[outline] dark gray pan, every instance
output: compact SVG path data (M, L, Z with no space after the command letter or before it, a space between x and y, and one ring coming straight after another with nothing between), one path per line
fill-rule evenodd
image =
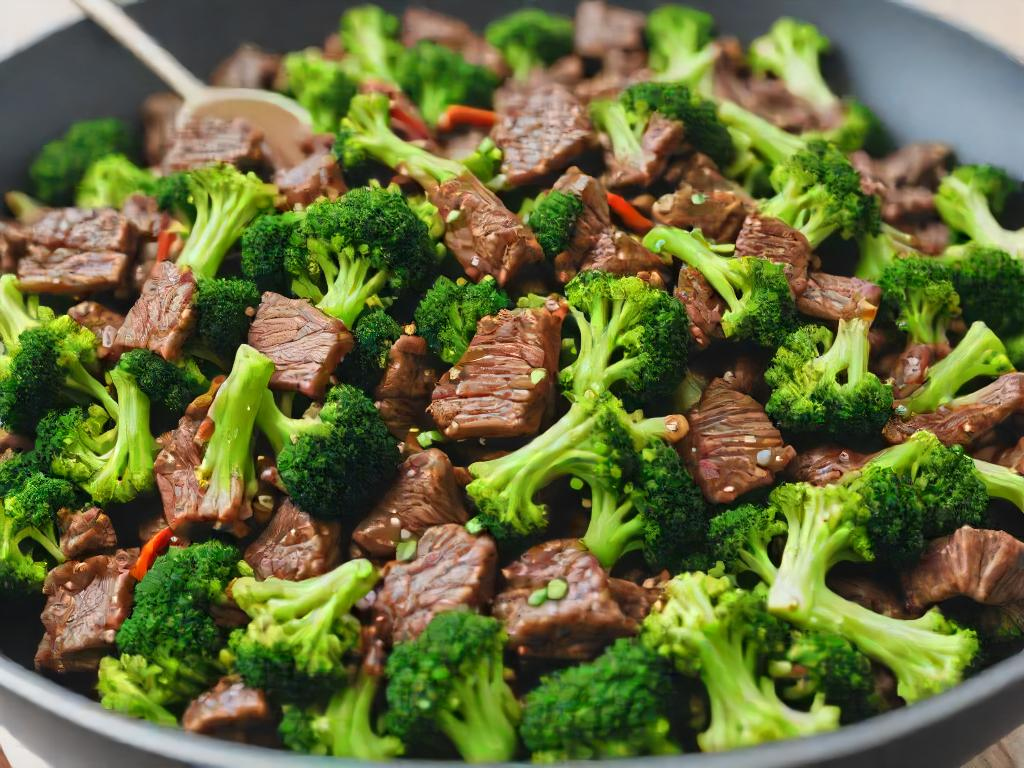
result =
M720 29L747 39L764 31L779 15L790 14L816 23L834 41L837 53L830 61L830 73L835 83L856 94L879 113L898 141L936 139L955 145L962 160L996 162L1024 178L1024 66L962 31L884 0L722 0L695 3L715 13ZM312 766L327 761L223 743L122 718L26 669L41 631L36 618L0 609L0 723L57 768L180 766L187 765L227 767ZM777 768L795 766L954 768L1021 723L1024 697L1024 654L997 665L942 696L835 733L720 755L700 755L627 761L632 764L709 768ZM161 85L96 27L82 22L0 64L0 190L25 186L25 168L40 144L61 133L71 120L110 114L134 120L140 101ZM205 74L240 42L252 41L274 50L288 50L319 42L335 25L343 5L335 0L150 0L129 11L197 73ZM461 16L478 27L519 3L447 0L429 5ZM572 12L572 1L544 3L549 9ZM633 5L654 8L655 2ZM399 3L383 3L398 11Z

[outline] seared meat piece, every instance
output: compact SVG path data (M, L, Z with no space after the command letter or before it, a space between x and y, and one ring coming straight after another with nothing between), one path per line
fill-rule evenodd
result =
M354 346L353 336L341 321L327 315L303 299L291 299L273 292L265 292L249 330L248 343L273 361L276 367L269 383L273 389L297 391L313 399L322 397L332 374L344 357Z
M277 742L275 725L276 717L263 691L247 687L238 677L222 677L213 688L203 693L190 703L183 716L182 723L184 730L213 736L235 742L272 746Z
M164 172L187 170L217 163L228 163L242 170L253 170L263 162L263 132L242 118L228 119L209 117L193 118L178 131L162 162Z
M59 514L61 534L60 541L60 549L67 559L72 560L79 559L86 555L95 555L117 547L117 536L110 518L99 507L91 507L81 512L72 512L68 510L61 510Z
M859 306L863 300L877 307L881 300L881 290L877 285L857 278L832 275L822 272L810 271L804 290L796 299L796 307L801 314L835 323L840 319L851 319L860 314Z
M529 90L524 99L515 101L499 111L498 121L490 134L503 153L502 170L511 186L519 186L536 182L542 178L565 168L592 144L594 135L586 105L567 88L555 83Z
M645 14L639 11L609 5L603 0L585 0L577 6L574 27L574 47L577 54L583 57L601 59L611 50L639 51L645 48L644 32L646 21Z
M1009 373L1000 377L990 384L972 394L970 403L955 407L941 406L933 413L915 414L906 420L894 415L883 429L883 435L890 444L903 443L916 432L923 429L931 432L947 445L970 445L1014 414L1024 409L1024 373Z
M662 591L662 586L650 587L642 586L628 580L616 578L609 578L608 585L613 597L625 615L639 624L644 620L659 597Z
M879 181L891 189L902 188L925 188L934 191L944 176L953 157L952 149L945 144L924 142L905 145L883 158L874 159L862 151L853 153L850 159L860 173L872 179Z
M965 526L948 536L932 541L916 565L902 574L903 587L911 610L922 612L932 605L963 595L978 603L996 605L1024 602L1024 543L1008 533L1000 530L980 530Z
M470 63L488 68L500 75L507 75L507 67L500 52L475 33L465 21L427 8L417 7L407 7L402 16L402 44L410 47L423 40L434 42L458 52Z
M685 133L682 122L665 118L658 113L654 113L648 123L640 140L643 157L642 163L619 159L612 154L610 142L602 132L600 139L605 149L605 163L607 169L603 178L604 183L611 188L638 186L645 187L649 186L662 177L671 156L680 151Z
M67 314L78 323L92 331L98 337L100 344L97 353L100 360L107 360L111 354L111 349L118 330L124 322L124 316L94 301L84 301L69 307Z
M532 232L509 210L496 195L473 176L467 173L429 190L428 196L446 222L445 243L455 256L471 280L478 281L486 275L494 276L499 284L503 286L515 277L519 270L528 264L543 260L543 253Z
M772 484L776 473L784 469L797 453L792 447L784 444L781 435L765 414L763 407L750 396L737 391L722 379L716 379L705 389L698 405L686 415L691 428L679 447L684 461L708 500L714 503L728 503L754 489Z
M307 206L319 198L324 197L333 200L344 194L347 190L339 165L331 150L334 137L330 134L314 137L311 151L307 158L297 165L290 168L277 169L272 181L278 188L284 199L280 207L284 210Z
M232 88L271 89L277 76L281 61L281 55L265 51L258 46L250 43L243 43L237 50L219 64L210 77L210 84L219 87Z
M161 164L176 135L176 121L183 102L177 94L169 92L158 92L147 97L143 102L141 112L144 136L143 144L146 164L155 167Z
M161 232L170 222L170 216L159 210L157 200L152 196L136 193L126 198L122 206L122 214L137 230L140 246L147 242L155 242Z
M948 344L939 345L921 344L910 344L900 353L890 375L893 381L893 392L895 399L907 398L923 384L929 368L933 363L946 356L950 352Z
M646 68L647 54L645 50L625 50L617 48L609 48L602 57L602 66L598 74L574 86L574 93L588 104L597 99L614 99L624 90L632 84L649 80L651 75Z
M488 603L493 595L497 564L497 549L493 539L486 535L475 536L456 523L430 527L418 542L416 557L408 562L393 561L384 569L381 586L373 603L373 620L383 636L395 644L416 638L437 614L453 610L479 611Z
M934 201L934 194L931 190L921 187L905 187L892 189L884 186L882 194L881 216L884 221L900 226L908 225L912 220L933 218L937 215Z
M13 222L0 221L0 273L12 273L16 272L18 260L23 256L26 245L25 235L21 227Z
M115 634L132 609L134 579L128 574L138 555L138 550L118 550L114 555L98 555L83 561L68 561L54 568L45 579L43 592L47 599L41 618L45 632L35 656L36 669L47 669L60 673L97 670L101 657L115 652Z
M803 234L780 220L753 212L747 216L737 237L735 255L739 257L750 256L767 259L784 265L787 278L794 296L800 296L806 288L811 252L810 245Z
M326 573L340 563L341 524L337 521L325 521L314 519L287 498L282 501L268 525L245 551L244 558L260 579L275 578L299 581Z
M434 357L430 354L426 341L419 336L404 334L397 339L389 352L387 364L383 377L374 393L377 408L382 418L396 438L404 440L410 429L426 421L426 411L440 372L434 367Z
M451 439L513 437L535 434L552 411L556 392L561 328L567 309L563 302L551 299L545 307L502 310L498 315L485 317L479 321L476 333L459 362L442 376L433 392L429 411L439 429Z
M528 550L519 559L503 569L506 586L495 598L491 613L506 624L510 646L519 656L550 659L581 660L593 658L606 646L617 638L635 634L639 626L637 620L626 613L617 601L607 573L577 538L548 541ZM548 588L553 580L564 581L568 589L561 599L548 599L538 604L529 598L538 590Z
M940 255L951 243L951 237L949 229L943 221L934 220L901 227L913 236L913 246L924 253L932 255Z
M195 322L192 302L196 287L196 282L191 270L181 270L172 262L167 261L156 264L151 275L143 285L139 298L131 308L114 338L113 353L119 355L129 349L140 348L149 349L169 360L177 358Z
M909 619L913 617L907 609L901 596L893 589L863 574L854 574L846 573L837 575L834 572L828 576L827 585L838 595L882 615L897 619Z
M668 274L669 268L661 257L645 248L636 238L621 230L609 229L603 233L594 249L580 266L579 271L600 270L614 274L639 277L655 287L664 288L669 279ZM556 270L559 263L556 258Z
M754 201L745 190L721 175L714 161L698 151L666 171L666 179L678 184L676 191L659 198L652 208L651 215L656 222L686 229L700 229L705 237L717 243L734 242L747 215L754 210ZM680 176L678 182L673 180L677 172Z
M400 467L395 482L369 515L353 531L352 542L365 556L375 559L389 559L395 557L395 548L404 538L419 537L429 528L448 523L466 523L468 516L461 490L455 476L455 471L447 455L435 447L410 456Z
M1019 474L1024 474L1024 437L1021 437L1015 445L1001 452L994 458L994 462L1012 469Z
M699 270L689 266L683 266L680 270L674 295L685 306L690 322L690 333L698 347L703 348L709 346L713 338L725 338L721 326L721 318L727 307L724 301L718 294Z
M795 481L808 483L817 486L829 485L838 482L846 473L859 469L871 458L873 454L864 454L839 446L825 445L808 449L797 454L787 467L785 475Z

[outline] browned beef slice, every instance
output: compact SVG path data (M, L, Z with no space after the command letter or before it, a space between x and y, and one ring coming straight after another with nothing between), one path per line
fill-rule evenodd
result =
M903 230L911 234L913 246L924 253L931 255L939 255L951 244L951 234L947 225L943 221L934 220L925 222L916 222L910 225L900 225Z
M619 275L631 275L640 277L656 287L664 288L668 280L668 266L663 259L644 247L638 239L621 230L610 229L602 233L597 245L580 265L580 271L593 270L600 270Z
M504 204L496 195L471 174L465 174L429 190L428 196L446 222L445 243L455 256L470 279L477 281L488 275L494 276L500 285L505 285L526 265L543 260L543 253L534 235Z
M651 214L656 222L687 229L699 228L709 240L720 243L734 242L748 213L754 209L754 202L746 191L720 174L715 162L698 151L676 164L666 172L666 179L678 185L675 192L661 197L652 207Z
M138 299L129 311L115 337L113 347L115 354L119 354L129 349L140 348L149 349L169 360L177 358L195 322L192 301L197 284L191 270L181 270L172 262L166 261L156 264L151 275L144 284Z
M389 352L387 364L384 374L374 393L377 408L382 418L396 438L404 439L411 428L424 422L430 399L439 375L425 340L418 336L404 334L396 340Z
M899 355L891 372L894 397L898 399L908 397L924 383L929 367L950 352L947 344L936 345L924 344L909 344Z
M113 209L59 208L47 211L24 232L27 240L46 249L64 248L80 251L117 251L123 253L133 252L138 233L127 217Z
M790 286L795 296L799 296L806 288L811 249L806 237L800 232L780 220L753 212L747 216L737 237L735 256L740 257L749 256L767 259L784 265Z
M280 505L268 525L244 553L245 560L252 567L259 578L276 578L299 581L326 573L340 562L340 549L341 527L339 522L316 520L287 498Z
M60 510L60 527L62 532L59 543L62 553L70 560L79 559L83 556L97 554L117 547L117 536L110 518L99 507L92 507L80 512L71 512L67 510Z
M292 299L273 292L265 292L249 330L248 343L273 361L276 366L269 385L275 389L297 391L313 399L322 397L331 375L343 358L354 346L353 336L341 321L327 315L303 299Z
M662 590L661 586L649 588L624 579L610 578L608 584L613 597L627 617L639 623L644 620L657 600Z
M636 634L638 622L624 612L611 588L609 576L594 556L576 538L548 541L532 548L503 570L506 586L495 598L491 613L506 624L510 647L522 657L575 660L592 658L616 638ZM561 600L548 599L538 605L530 605L530 596L539 589L546 588L555 578L566 582L569 590Z
M861 174L882 182L889 188L916 187L929 189L934 191L946 173L952 157L952 149L945 144L924 142L905 145L883 158L874 159L861 150L851 155L851 161Z
M147 241L155 242L161 231L170 223L170 217L165 213L160 211L156 199L151 196L140 194L133 194L126 198L122 206L122 213L136 229L139 235L140 245Z
M707 499L715 503L728 503L754 489L772 484L775 474L784 469L797 453L791 446L785 445L779 432L767 417L762 406L750 396L737 391L722 379L715 379L705 390L698 404L687 416L691 429L680 445L683 459Z
M556 393L561 327L566 311L565 304L553 299L545 307L503 310L497 315L484 318L478 323L477 332L460 361L442 376L433 392L429 411L439 429L450 439L512 437L536 434L551 411Z
M793 480L817 486L823 486L835 483L847 473L860 468L871 458L871 454L863 454L841 446L825 445L808 449L797 454L787 467L786 475Z
M262 147L264 133L242 118L226 119L211 117L198 117L190 120L178 131L162 162L164 172L187 170L215 163L228 163L244 170L255 169L264 159Z
M674 295L685 307L691 324L690 331L695 343L702 348L709 346L713 338L725 338L721 326L721 317L728 307L699 270L689 266L683 266L680 270Z
M38 669L48 669L59 673L96 670L102 657L115 651L115 634L132 609L134 579L128 574L138 555L138 550L118 550L114 555L98 555L83 561L68 561L54 568L47 577L42 590L47 599L41 618L45 631L35 657L35 664Z
M611 151L611 146L607 136L601 134L601 142L605 149L606 170L603 180L611 188L638 186L644 187L649 186L659 179L665 171L670 157L681 149L685 131L681 122L664 118L655 112L645 129L641 139L642 159L616 157Z
M925 610L930 606L958 596L965 596L978 603L996 605L1024 602L1024 543L1008 533L998 530L980 530L965 526L948 536L932 541L916 565L903 573L903 587L911 610Z
M461 490L456 480L454 469L447 455L435 447L410 456L400 467L394 483L368 516L357 526L352 535L353 542L366 556L376 559L394 558L396 545L406 537L420 537L428 528L449 523L465 523L468 516Z
M49 250L40 246L30 245L26 253L18 262L17 273L20 287L27 292L78 295L115 289L127 275L130 258L124 253L113 251L80 251L63 248Z
M881 299L881 290L877 285L857 278L832 275L822 272L810 271L804 290L796 299L796 306L799 312L808 316L834 322L840 319L851 319L861 313L860 307L863 300L877 307Z
M430 527L418 541L415 559L408 562L393 561L384 569L381 586L373 604L374 622L384 636L396 644L417 638L438 613L455 610L481 610L493 596L497 564L497 549L493 539L486 535L475 536L456 523Z
M1010 373L1002 376L990 384L972 394L970 403L953 407L941 406L933 413L917 414L905 419L894 415L883 429L883 435L890 444L903 443L919 430L929 430L947 445L970 445L1012 415L1024 409L1024 373Z
M574 86L574 93L588 104L596 99L616 98L622 90L637 82L643 82L650 79L650 72L646 69L647 53L643 50L627 50L612 48L605 51L602 57L602 66L598 74Z
M268 52L256 45L249 43L243 43L226 59L219 64L210 77L210 84L218 87L237 88L271 89L276 78L282 57L278 54Z
M276 742L275 714L263 691L248 687L238 677L224 677L211 689L203 693L190 703L183 715L182 724L184 730L242 743L265 744Z
M610 5L602 0L585 0L577 6L574 29L574 45L576 53L586 58L603 58L610 49L626 50L641 50L645 47L644 34L646 18L643 12Z
M410 47L423 40L434 42L461 53L466 60L473 64L486 67L502 75L507 74L507 67L500 52L475 33L465 21L430 9L415 6L406 8L402 17L402 41L405 46Z
M838 574L834 572L828 575L827 585L838 595L873 611L891 618L902 619L913 618L907 609L904 601L897 591L866 575L846 573Z
M0 221L0 273L12 273L16 272L18 261L24 253L27 243L23 229L19 224L12 222Z
M110 355L112 346L118 330L124 322L124 316L94 301L84 301L69 307L67 314L78 323L92 331L99 338L100 345L97 351L100 360L106 360Z
M994 459L996 463L1010 468L1014 470L1019 474L1024 474L1024 436L1017 441L1015 445L1000 452Z
M338 163L331 150L334 136L328 135L314 137L309 155L299 164L290 168L277 169L272 181L278 188L284 200L279 206L285 210L307 206L319 198L324 197L334 200L348 191Z
M174 140L176 133L176 121L183 102L177 94L166 92L158 92L147 97L143 102L141 109L144 137L144 151L147 166L159 166Z

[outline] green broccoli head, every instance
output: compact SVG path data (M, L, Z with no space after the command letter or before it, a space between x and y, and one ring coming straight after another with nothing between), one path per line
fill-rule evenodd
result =
M157 178L154 183L153 194L159 210L169 213L180 221L190 226L195 221L197 211L193 200L189 182L189 173L185 171L178 171Z
M1024 229L1013 231L1004 228L996 217L1001 211L1007 199L1017 186L1002 169L989 165L959 166L941 181L935 200L935 206L945 223L954 231L962 234L978 245L1002 249L1018 257L1024 255Z
M6 492L0 508L0 595L7 599L14 599L38 594L51 564L63 562L65 558L60 548L57 512L62 508L78 508L80 501L74 487L68 482L33 470L25 473L20 483Z
M886 267L878 281L883 293L882 308L901 330L906 332L910 343L935 345L948 344L947 331L950 322L960 314L960 298L951 279L950 270L935 259L923 258L906 258L895 260Z
M347 73L344 66L336 61L325 59L319 49L312 48L287 54L282 63L290 92L299 103L309 111L314 132L332 132L336 130L348 110L351 99L356 94L358 85Z
M139 387L152 403L161 407L170 415L176 418L181 416L194 399L208 390L210 383L192 359L179 363L173 363L146 349L130 350L122 355L118 363L119 367L133 376Z
M415 311L416 332L425 339L432 352L449 364L455 364L462 357L476 332L477 324L482 318L497 314L500 310L511 308L512 304L507 294L499 288L495 280L489 276L478 283L471 283L461 278L455 281L441 275L422 298Z
M343 365L345 380L372 395L387 368L390 350L403 332L402 327L382 309L376 309L361 315L353 331L356 346L345 358Z
M572 239L578 219L583 212L583 203L576 195L553 190L540 196L530 213L526 222L533 231L547 259L553 259L560 253L568 249Z
M164 668L140 655L123 654L119 656L107 656L101 659L96 687L102 706L107 709L163 726L174 727L178 725L178 718L171 709L177 710L183 698L187 700L191 688L184 694L179 690L180 682L174 675L168 675Z
M435 126L447 107L454 104L481 107L490 107L493 93L499 82L498 76L489 68L469 63L460 53L434 42L424 40L417 43L400 58L396 67L396 74L399 84L418 106L423 117L429 125Z
M562 57L572 53L574 29L571 19L535 8L525 8L509 14L489 24L485 30L486 40L501 52L517 80L526 81L533 70L545 67Z
M790 92L804 99L820 111L837 106L839 100L827 84L821 72L819 57L830 49L830 41L814 25L786 17L776 20L767 34L756 39L750 44L749 57L752 68L758 74L770 73L784 82Z
M1024 261L998 248L969 245L949 249L936 261L949 267L949 276L960 298L960 304L964 319L969 323L980 321L984 323L1002 338L1024 333L1024 303L1018 300L1024 293Z
M151 172L137 166L123 154L112 154L99 158L89 166L77 188L75 200L75 206L89 208L109 207L120 208L127 197L135 193L152 194L155 186L155 178Z
M231 360L239 346L246 342L251 324L260 301L260 292L254 281L238 278L200 278L197 283L193 304L196 316L195 341L215 358L222 361Z
M116 154L131 155L135 144L129 127L122 121L110 117L77 122L71 125L63 137L45 144L30 166L29 173L36 197L45 203L55 206L72 205L76 190L83 177L94 162L106 156Z
M0 341L3 345L5 353L9 355L17 345L17 341L22 331L39 326L43 320L53 320L53 312L48 308L40 307L38 296L29 294L23 294L19 288L16 275L12 274L0 275Z
M246 228L241 240L241 269L244 277L254 282L259 290L287 294L291 288L292 272L297 265L304 265L306 261L304 242L300 226L305 214L301 212L290 211L278 214L265 214L258 217Z
M785 534L787 529L784 521L778 518L775 508L771 505L763 506L748 503L722 512L711 519L708 526L708 548L712 559L722 561L729 572L738 574L752 572L767 584L773 582L777 567L771 558L770 549L774 539Z
M398 18L375 5L362 5L347 9L341 17L339 27L340 40L349 58L345 65L350 74L360 82L368 80L395 84L399 81L395 71L396 63L406 54L398 38L400 23Z
M712 77L715 52L712 43L714 20L710 14L684 5L663 5L651 12L647 17L646 35L649 46L649 66L659 81L682 83L703 96L710 97L713 89Z

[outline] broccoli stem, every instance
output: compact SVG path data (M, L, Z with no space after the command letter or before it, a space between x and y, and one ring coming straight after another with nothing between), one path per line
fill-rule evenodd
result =
M1007 467L974 458L974 463L979 476L985 486L987 492L990 497L1004 500L1014 504L1019 510L1024 511L1024 476Z
M572 381L573 393L577 399L585 397L587 392L600 394L631 375L641 363L638 358L627 355L612 363L612 357L630 340L622 335L622 328L634 329L637 325L642 307L635 301L620 299L613 301L606 315L604 301L593 301L589 311L589 317L575 308L571 310L580 334L579 349L576 360L559 374L563 381Z
M372 265L368 259L356 257L348 258L343 255L339 258L337 274L330 283L327 292L317 305L324 312L339 319L349 328L353 327L358 316L370 303L383 304L377 294L386 288L390 275L388 270L378 270L371 275Z
M111 418L117 421L119 417L119 407L117 402L110 394L107 388L96 379L82 364L77 358L65 361L66 379L66 385L72 391L85 395L101 404Z
M767 121L730 101L724 101L719 104L718 113L720 119L728 126L747 136L750 141L750 146L774 167L805 147L806 141L777 127Z
M373 728L373 709L380 683L379 675L360 671L357 680L342 692L334 696L327 708L326 719L332 726L330 755L337 757L351 757L362 760L380 761L395 757L403 752L403 744L393 736L379 736Z
M19 291L16 276L11 274L0 275L0 339L7 349L13 348L22 331L39 326L39 322L36 317L39 304L37 295L25 296Z
M743 308L737 289L741 291L750 290L746 280L735 268L735 258L721 256L713 251L700 239L688 232L672 227L659 226L652 229L645 238L645 243L653 242L655 253L667 252L671 255L681 259L688 265L698 270L727 304L731 312L735 312Z
M450 738L463 758L469 763L492 763L509 761L515 756L517 744L516 722L519 714L519 705L504 680L504 670L500 657L496 659L485 658L472 673L458 679L453 686L453 698L459 702L457 714L444 708L438 712L438 723L443 733Z
M868 333L871 322L860 317L856 317L849 319L840 319L833 343L825 354L817 358L814 364L831 379L837 379L841 373L845 372L846 386L853 388L861 381L868 372L870 352Z
M54 536L48 536L34 526L28 525L12 535L9 527L4 539L8 542L8 547L4 550L0 550L0 561L6 560L15 550L20 553L20 545L27 540L31 541L42 547L57 564L63 563L67 559L58 545ZM10 520L7 525L11 525Z
M1018 256L1024 256L1024 229L1012 231L1003 228L992 212L990 205L984 194L973 189L967 182L953 174L943 180L942 185L943 194L935 195L935 204L941 217L954 229L967 234L970 239L984 245L994 246Z
M609 491L599 482L591 483L592 488L590 518L586 532L582 540L587 549L596 557L604 568L609 569L626 553L641 549L643 544L642 537L644 526L643 516L638 514L631 498L619 504L619 496Z
M921 255L912 246L911 237L887 224L882 223L879 233L864 235L858 242L860 256L854 275L862 280L877 281L881 276L887 266L902 255L910 256Z
M611 143L612 153L621 162L633 165L642 165L644 161L644 152L640 140L630 124L625 107L618 99L612 100L603 99L592 102L590 106L591 116L596 126L608 136Z
M330 431L330 426L318 420L303 417L295 418L291 417L284 413L278 406L272 391L267 390L263 393L257 413L255 424L268 440L275 454L279 453L284 447L292 442L300 435L316 433L321 433L325 434Z

